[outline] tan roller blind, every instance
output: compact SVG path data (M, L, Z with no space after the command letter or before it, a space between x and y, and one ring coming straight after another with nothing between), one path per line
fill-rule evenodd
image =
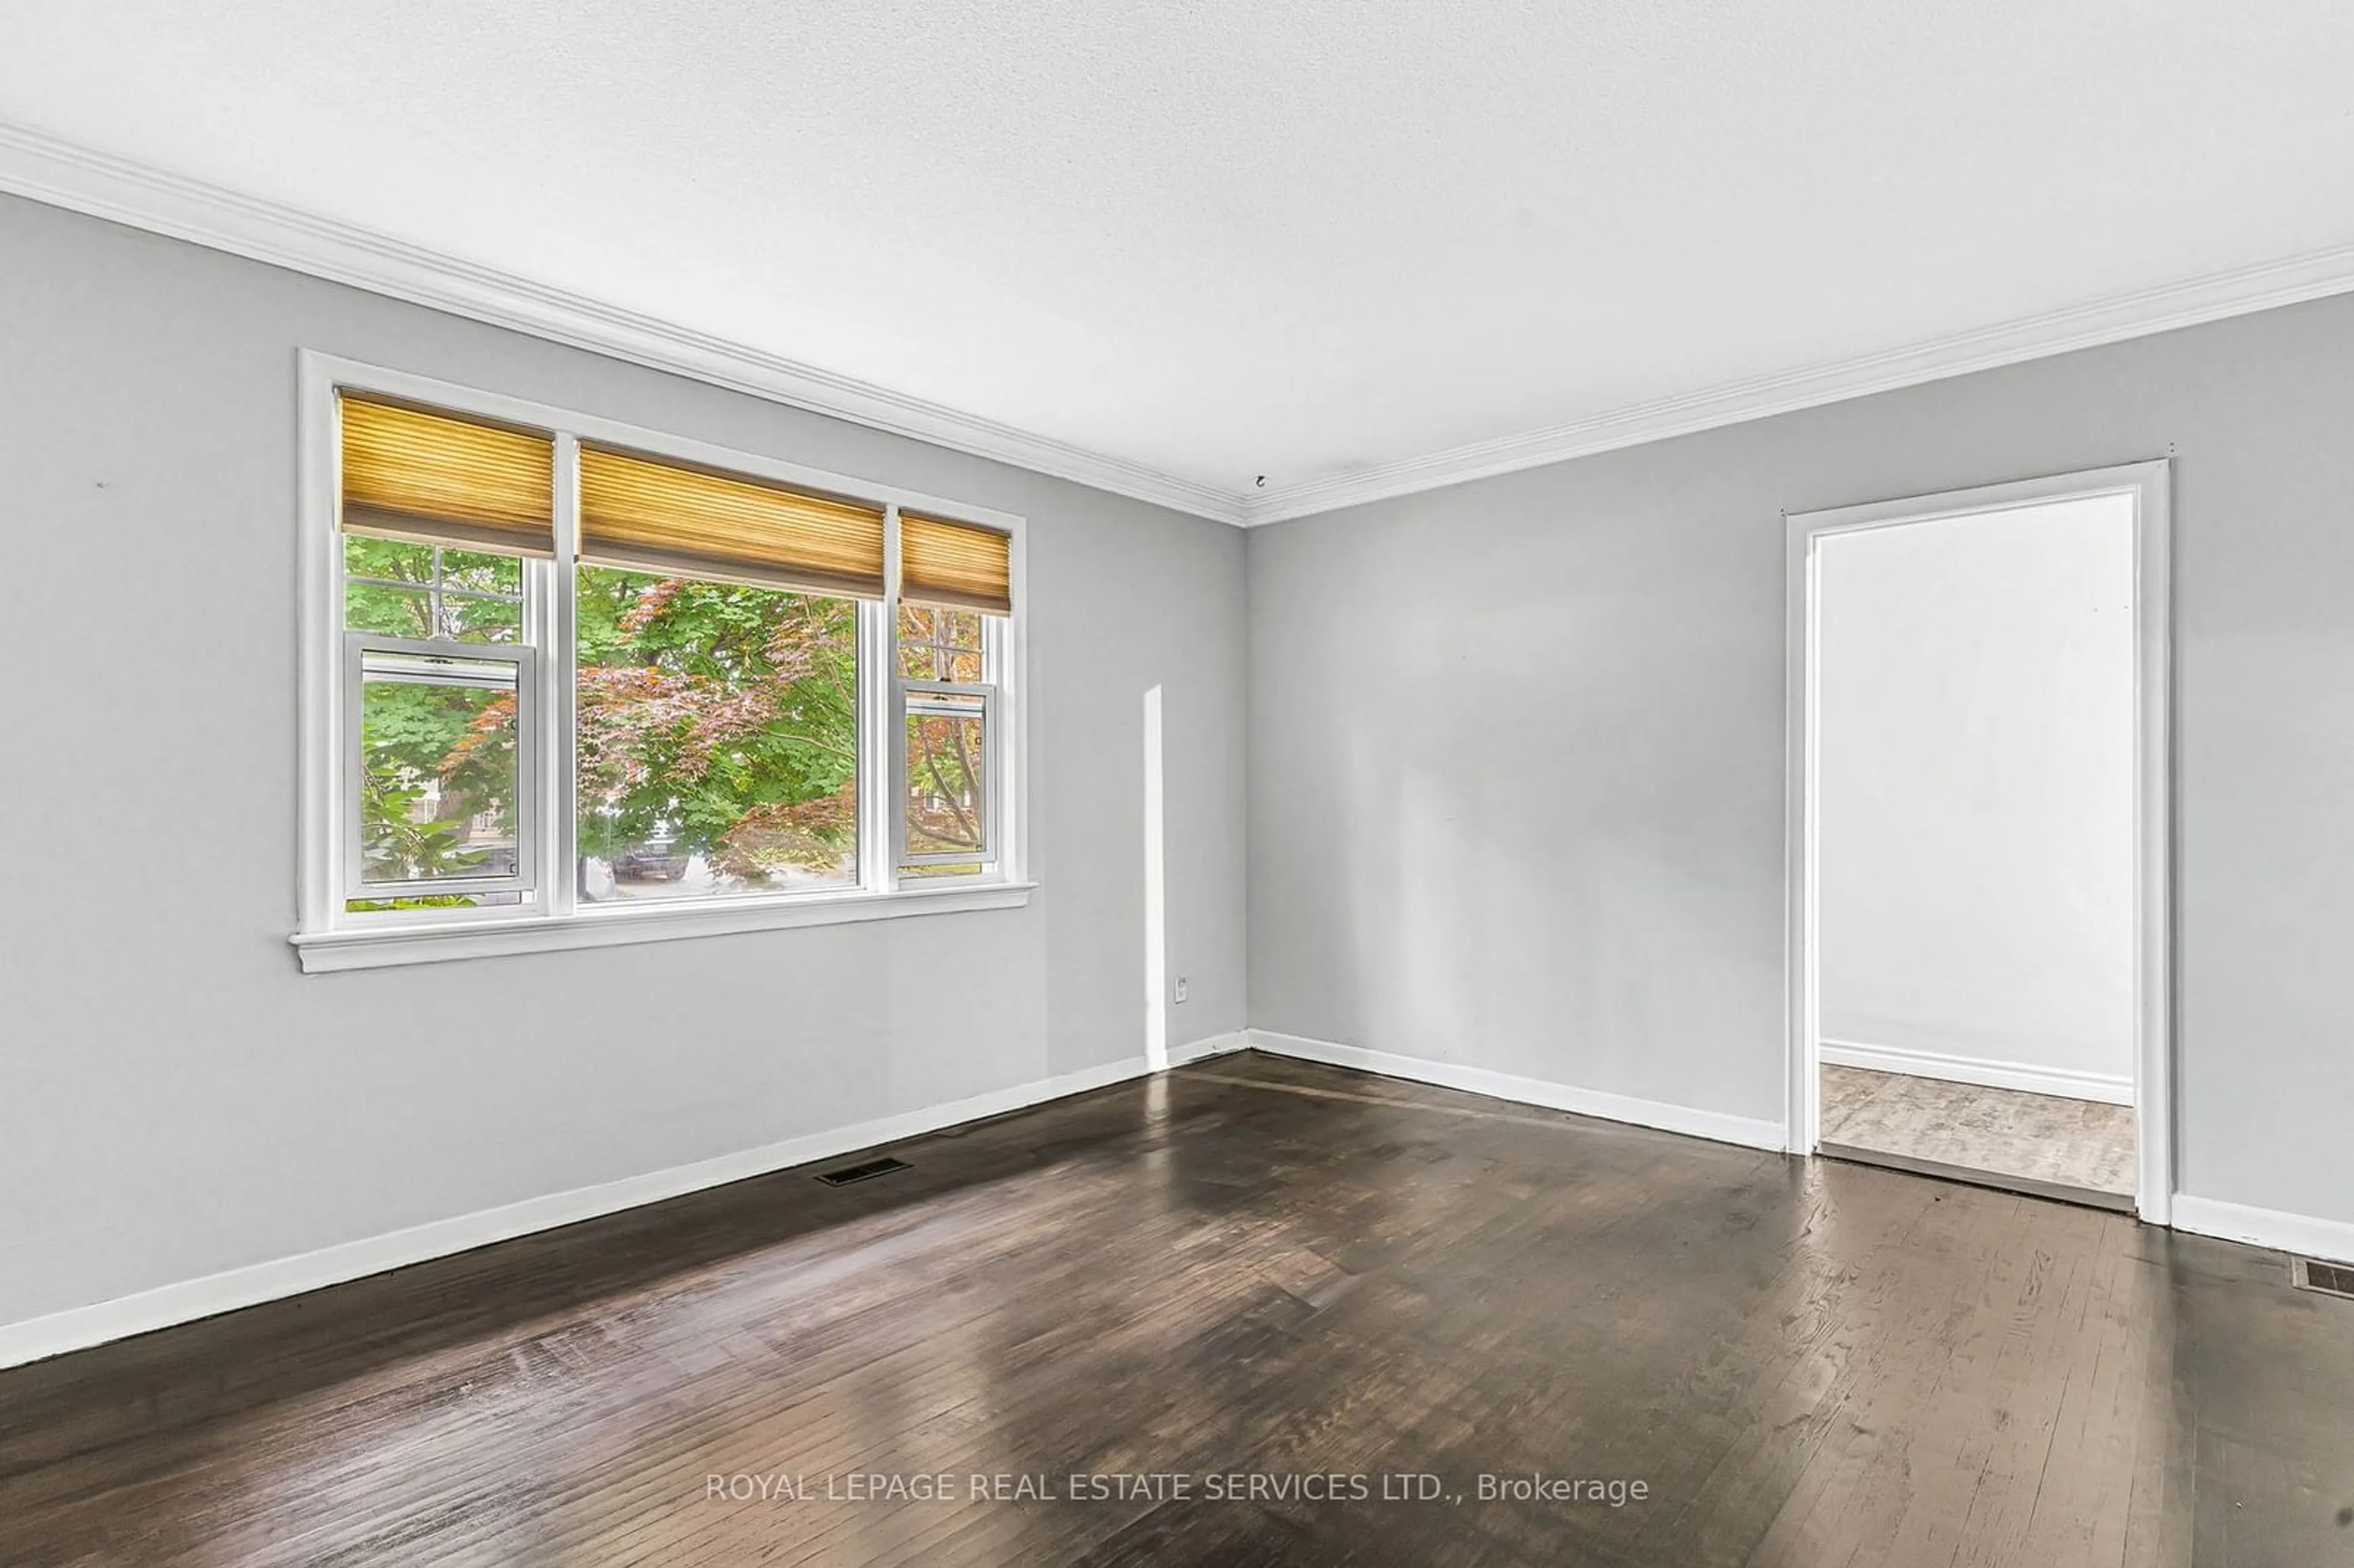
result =
M992 529L902 513L900 519L901 561L900 595L906 599L1011 615L1010 535Z
M882 509L796 493L763 482L666 464L619 451L583 445L580 451L581 555L591 563L643 571L708 577L803 592L879 599L884 590L885 525Z
M341 498L338 526L350 532L422 543L450 544L514 555L548 556L553 555L553 439L347 394L341 395Z

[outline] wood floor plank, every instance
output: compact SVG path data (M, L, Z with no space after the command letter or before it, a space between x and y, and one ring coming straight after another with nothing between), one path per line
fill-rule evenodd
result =
M159 1563L281 1565L1350 1563L2110 1567L2354 1562L2354 1305L2292 1290L2278 1255L2141 1228L2127 1217L1857 1165L1797 1160L1280 1059L1246 1054L895 1146L910 1171L837 1191L792 1171L0 1374L0 1563L16 1568ZM1536 1489L1570 1481L1622 1489L1568 1499ZM1074 1477L1126 1478L1114 1494L1078 1496Z

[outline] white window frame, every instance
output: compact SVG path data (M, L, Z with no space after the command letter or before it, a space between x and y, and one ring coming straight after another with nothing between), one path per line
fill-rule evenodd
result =
M980 807L981 847L975 852L910 853L907 846L908 785L907 771L906 720L911 714L981 719L984 750L994 752L1000 689L993 683L959 683L899 677L894 680L894 703L891 726L895 810L891 818L893 863L899 867L968 864L980 864L987 873L998 861L997 791L991 787L1000 771L992 758L984 766Z
M300 418L299 927L291 939L307 973L1023 906L1035 885L1026 879L1025 520L1015 514L858 477L837 474L565 408L304 350L297 356ZM860 759L857 886L836 889L585 906L577 899L573 736L578 447L585 440L878 505L885 510L885 597L858 603ZM337 395L348 390L556 433L556 559L523 562L523 641L515 644L409 641L345 632L341 537L335 526L341 479ZM518 661L517 683L534 690L519 706L518 874L477 890L521 893L521 906L355 913L345 903L383 893L356 884L356 672L361 642L460 658ZM902 509L993 528L1009 535L1013 615L983 617L989 765L982 795L991 853L978 875L903 877L905 685L897 671L898 516ZM454 880L418 885L420 892L461 892Z
M371 884L365 875L359 786L366 767L358 725L347 725L341 750L344 772L337 788L343 812L344 896L359 899L515 893L528 905L536 895L541 842L540 808L544 795L539 765L539 649L530 645L412 639L355 630L345 635L344 714L360 713L368 654L381 653L405 660L448 660L510 666L514 673L504 682L487 683L453 674L433 683L512 690L516 700L516 867L512 873Z

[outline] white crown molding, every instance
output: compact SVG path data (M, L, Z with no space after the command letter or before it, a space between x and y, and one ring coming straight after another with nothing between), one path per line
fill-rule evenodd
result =
M2353 291L2354 245L2113 297L1893 350L1698 390L1539 429L1261 492L1226 491L996 422L287 207L0 122L0 190L141 228L1227 524L1254 527Z
M1614 410L1583 419L1253 494L1242 507L1246 527L1276 523L1886 391L2354 291L2354 245L2108 298L1890 351L1750 379Z
M419 247L388 236L0 122L0 189L53 205L776 401L1229 524L1242 521L1241 497L1129 461L1081 448Z

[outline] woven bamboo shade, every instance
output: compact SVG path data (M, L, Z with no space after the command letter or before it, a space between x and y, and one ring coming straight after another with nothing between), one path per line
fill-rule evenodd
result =
M553 438L346 394L339 397L341 433L341 493L338 524L348 533L540 557L553 556Z
M977 525L928 518L903 513L900 519L901 561L900 594L904 599L1011 615L1010 535Z
M641 571L735 581L762 588L877 599L884 592L884 512L876 507L797 493L761 482L684 467L584 444L580 450L580 549L585 562Z

